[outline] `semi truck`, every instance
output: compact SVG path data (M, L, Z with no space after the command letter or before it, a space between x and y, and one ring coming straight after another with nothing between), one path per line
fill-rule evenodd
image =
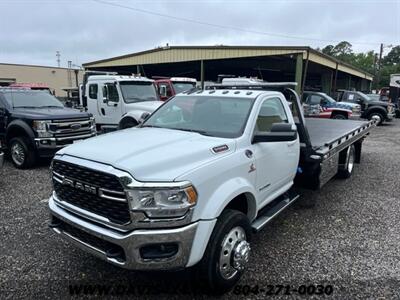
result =
M159 98L155 84L153 80L137 75L119 75L115 73L99 72L92 71L85 73L81 91L80 101L83 108L94 116L98 132L103 133L137 126L140 122L143 114L150 114L163 103Z
M300 100L294 89L296 83L244 83L213 85L207 90L188 91L174 96L137 127L100 136L63 149L56 154L51 166L53 191L49 201L50 219L49 226L56 234L89 253L116 266L132 270L175 270L191 268L199 282L214 292L224 292L232 288L241 277L251 256L251 240L254 233L258 232L299 197L298 186L317 190L334 177L349 178L361 161L362 143L374 125L374 121L363 121L304 118Z

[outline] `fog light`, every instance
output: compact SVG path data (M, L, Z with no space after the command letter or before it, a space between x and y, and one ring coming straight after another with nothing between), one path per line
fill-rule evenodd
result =
M140 248L140 255L142 259L152 259L169 258L177 254L178 250L178 244L176 243L163 243L161 244L155 244L147 245L145 246Z

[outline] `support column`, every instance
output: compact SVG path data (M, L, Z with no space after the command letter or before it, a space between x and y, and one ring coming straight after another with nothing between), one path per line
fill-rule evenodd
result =
M140 74L140 65L137 65L136 68L136 73L137 75Z
M204 89L204 80L205 76L204 75L205 71L204 66L204 62L202 59L200 62L200 74L201 88Z
M337 83L338 69L338 63L336 63L336 66L334 76L333 91L332 89L331 95L335 95L336 98L337 87Z
M321 76L321 88L323 93L329 94L331 90L331 73L323 73Z
M299 53L301 54L297 54L296 61L295 78L295 82L297 82L296 91L299 95L300 95L302 88L302 80L303 62L303 53Z
M348 82L347 86L348 90L351 90L351 75L349 75L348 78Z

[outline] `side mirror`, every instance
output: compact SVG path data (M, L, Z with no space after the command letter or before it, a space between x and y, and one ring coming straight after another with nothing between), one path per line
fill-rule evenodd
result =
M5 116L5 109L4 108L0 108L0 116Z
M107 103L108 101L107 97L103 97L103 103Z
M254 135L253 139L253 143L276 142L286 142L293 141L297 139L297 129L294 125L286 123L273 123L270 132L258 132Z

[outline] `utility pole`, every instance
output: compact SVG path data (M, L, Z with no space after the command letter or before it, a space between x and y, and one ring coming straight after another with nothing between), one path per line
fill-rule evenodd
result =
M72 87L72 73L71 75L72 69L72 61L69 60L68 63L68 81L69 87Z
M381 75L381 67L383 52L383 43L381 43L380 48L380 50L378 64L377 81L377 87L379 86Z
M60 51L56 51L57 63L58 67L60 67L60 58L61 54L60 56Z

